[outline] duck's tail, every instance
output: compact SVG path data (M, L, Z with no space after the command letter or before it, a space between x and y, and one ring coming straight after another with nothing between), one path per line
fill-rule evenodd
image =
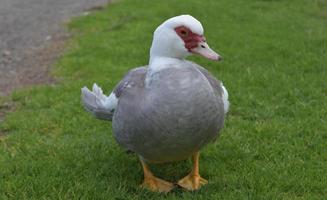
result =
M113 92L108 96L104 95L102 89L95 84L93 84L93 87L91 92L86 86L81 89L81 97L82 103L86 111L87 111L99 119L111 121L118 101L118 100Z

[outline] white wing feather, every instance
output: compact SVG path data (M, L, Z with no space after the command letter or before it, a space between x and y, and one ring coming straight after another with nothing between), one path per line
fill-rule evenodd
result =
M118 102L118 100L115 94L113 93L112 93L108 96L104 95L102 90L97 84L93 84L93 87L91 92L87 87L83 87L81 90L81 98L83 105L85 109L96 117L100 119L108 120L112 120L112 118L113 114Z
M228 93L225 87L222 85L223 92L222 94L222 98L224 106L224 110L225 114L228 112L229 108Z

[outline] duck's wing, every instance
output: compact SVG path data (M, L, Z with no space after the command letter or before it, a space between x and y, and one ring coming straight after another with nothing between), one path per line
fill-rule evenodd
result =
M147 66L143 66L141 67L135 68L129 71L125 76L117 85L114 89L112 93L114 93L116 97L117 98L122 97L120 96L130 88L139 87L143 87L144 83L144 79L147 71Z
M222 82L218 80L207 70L199 65L192 62L192 64L196 66L199 71L205 76L214 90L218 98L221 98L224 105L224 109L225 113L227 113L229 108L229 104L228 95L227 89L224 86Z
M145 65L144 67L140 67L130 70L124 77L116 86L109 96L104 95L102 89L94 83L92 91L85 87L81 88L81 97L82 103L86 111L87 111L99 119L111 121L120 97L130 88L139 87L144 84L144 78L147 69Z

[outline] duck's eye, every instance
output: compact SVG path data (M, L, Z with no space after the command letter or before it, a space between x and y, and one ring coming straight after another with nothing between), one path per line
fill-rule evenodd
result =
M180 32L182 36L187 36L188 34L189 33L185 30L181 30Z

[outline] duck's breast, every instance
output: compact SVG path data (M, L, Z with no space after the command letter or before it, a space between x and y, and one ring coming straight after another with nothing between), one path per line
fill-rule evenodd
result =
M187 67L171 68L164 69L157 73L152 75L149 85L136 97L127 101L119 102L119 107L125 106L121 110L118 108L115 117L117 121L119 120L120 127L116 135L124 135L124 137L119 136L116 138L123 138L120 142L146 159L155 162L164 162L184 159L218 136L218 130L223 122L224 115L223 108L213 89L207 79L198 69L193 66L185 66ZM129 111L129 115L126 114L126 107Z

